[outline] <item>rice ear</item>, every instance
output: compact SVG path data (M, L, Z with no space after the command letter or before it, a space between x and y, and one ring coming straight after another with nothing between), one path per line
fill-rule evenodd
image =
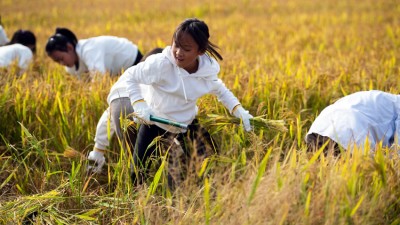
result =
M86 159L86 156L82 153L70 147L67 147L64 151L63 155L65 156L63 157L70 158L77 158Z
M251 118L250 121L251 124L255 130L273 130L282 132L286 132L288 130L286 126L284 120L274 120L266 119L264 114L263 116L259 116ZM240 118L224 116L213 114L208 114L206 118L202 121L204 125L209 125L207 126L213 125L234 124L238 124L238 126L241 122Z

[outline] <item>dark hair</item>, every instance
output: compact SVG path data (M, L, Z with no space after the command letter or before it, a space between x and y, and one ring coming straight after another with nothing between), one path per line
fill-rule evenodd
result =
M161 53L163 50L163 48L160 48L158 47L153 49L143 56L143 58L139 61L141 62L145 61L147 57L149 57L151 55Z
M18 43L23 45L29 47L34 54L36 51L36 38L32 31L27 30L23 30L19 29L21 30L17 30L13 35L9 43L7 44L14 44Z
M186 33L187 33L192 36L195 41L198 45L199 46L199 50L204 52L208 52L208 54L217 59L221 60L223 59L216 49L218 49L218 46L209 41L209 30L207 24L203 21L200 20L196 18L191 18L187 19L179 25L174 33L173 38L178 44L180 39L181 34Z
M78 41L78 40L74 33L68 29L66 28L56 28L55 34L50 37L46 45L46 51L48 54L56 50L66 52L67 50L67 44L69 43L75 48Z

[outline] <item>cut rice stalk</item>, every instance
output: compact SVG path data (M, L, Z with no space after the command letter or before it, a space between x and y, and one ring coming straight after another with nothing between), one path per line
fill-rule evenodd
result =
M273 120L267 119L266 120L265 115L260 116L254 117L250 119L250 122L254 130L274 130L282 132L286 132L287 130L284 120ZM202 124L208 126L216 125L231 124L239 124L241 123L241 119L234 117L230 117L213 114L208 114L206 118L202 120Z

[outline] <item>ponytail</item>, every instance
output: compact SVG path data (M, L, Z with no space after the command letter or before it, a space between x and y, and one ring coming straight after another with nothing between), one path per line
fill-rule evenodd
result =
M77 38L73 32L66 28L56 28L55 34L50 37L46 45L46 52L49 54L54 51L61 51L66 52L67 50L67 45L68 43L72 45L74 49L75 49L78 42Z

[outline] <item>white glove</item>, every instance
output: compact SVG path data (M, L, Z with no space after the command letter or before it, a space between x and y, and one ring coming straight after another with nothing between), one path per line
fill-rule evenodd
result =
M88 165L88 171L95 173L101 173L103 165L105 164L105 158L103 153L95 149L91 151L88 156L89 164L93 164L92 165Z
M155 124L151 121L150 120L150 115L154 114L151 109L147 104L145 101L141 101L133 104L134 113L138 116L136 117L138 117L143 120L148 124ZM140 122L136 120L135 120L135 122Z
M247 132L248 130L248 132L252 130L252 128L250 124L250 119L254 117L250 114L249 115L249 111L246 110L240 105L236 107L236 108L233 112L234 116L241 119L244 127Z

